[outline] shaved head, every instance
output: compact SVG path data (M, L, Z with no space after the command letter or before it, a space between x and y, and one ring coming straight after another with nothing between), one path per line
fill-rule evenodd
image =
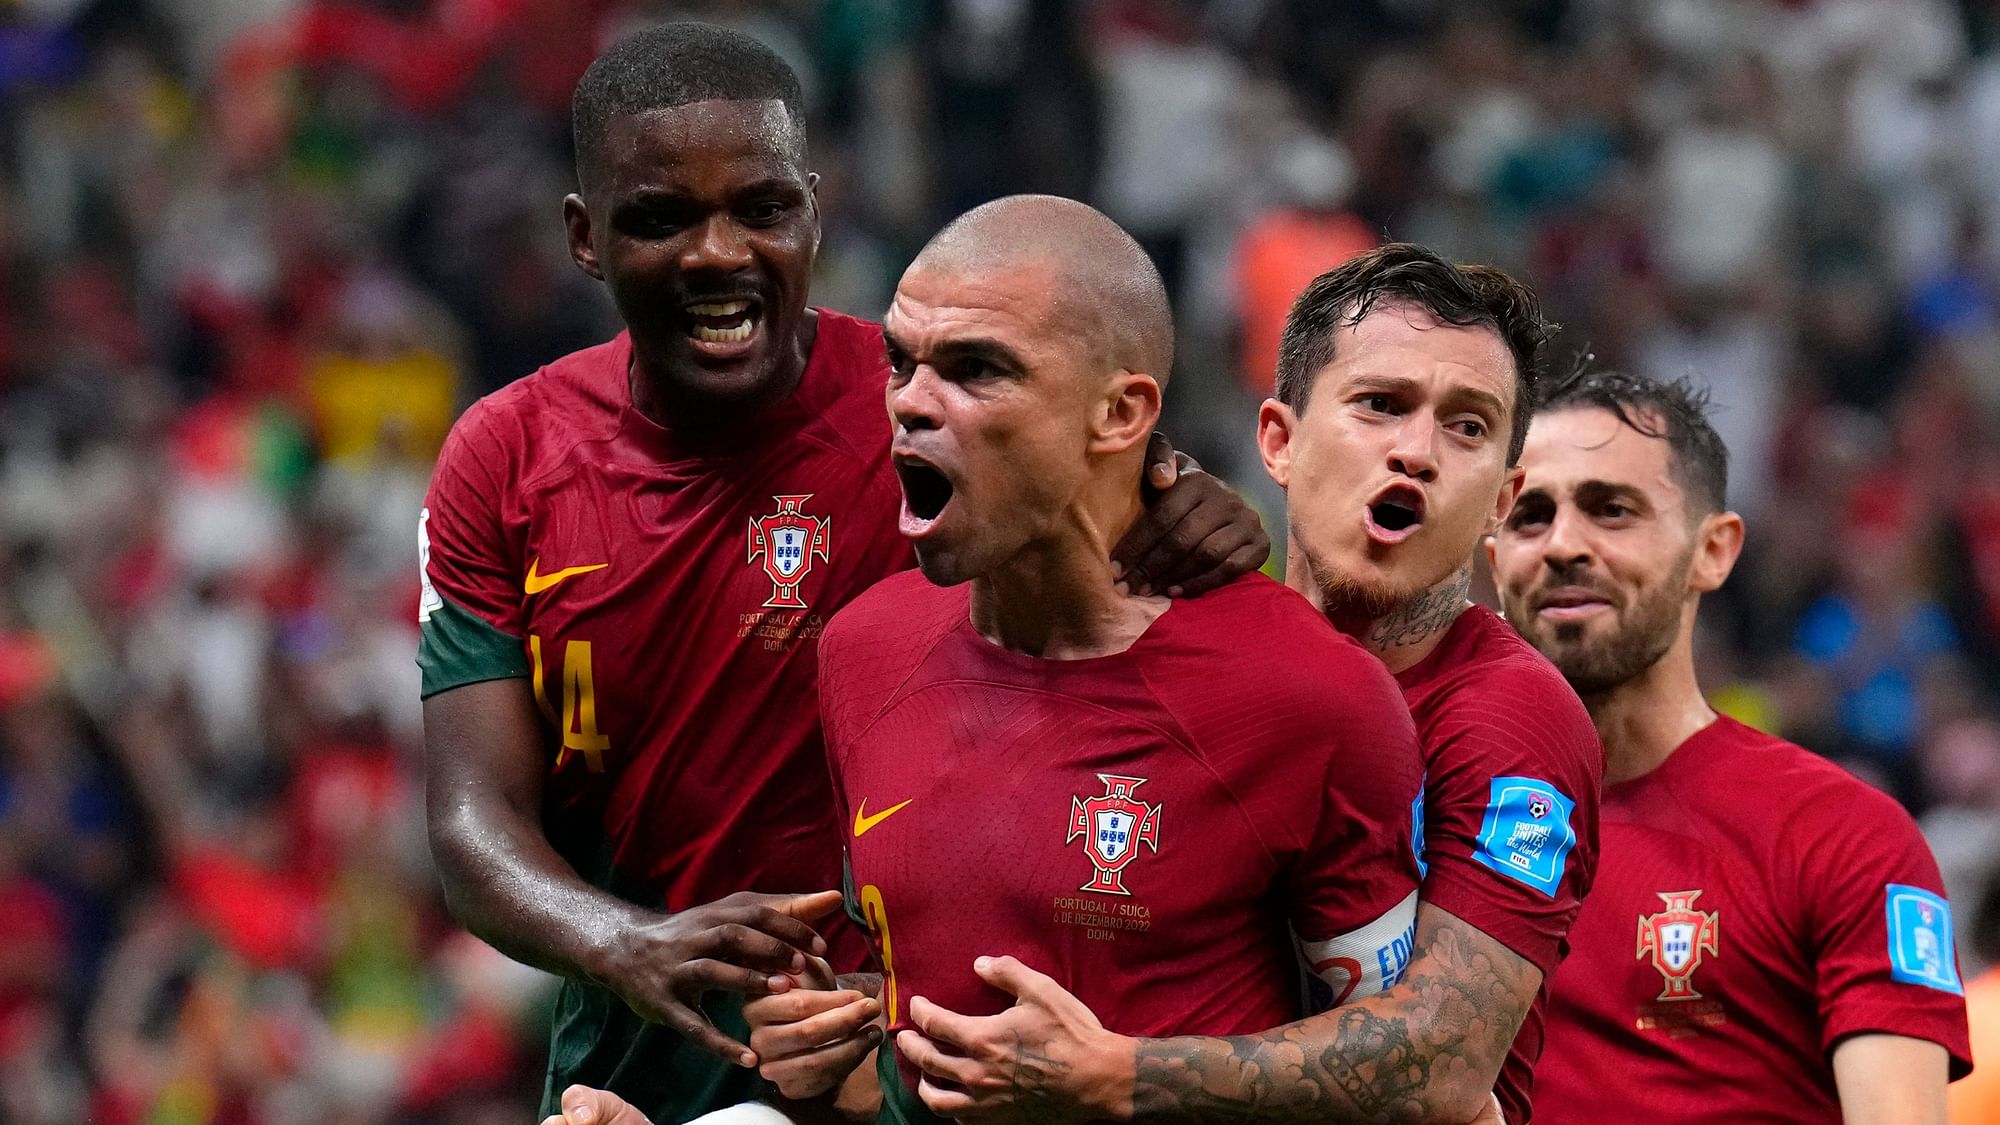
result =
M993 573L1014 561L1104 551L1137 516L1146 444L1158 417L1174 344L1169 303L1157 269L1134 240L1106 216L1079 202L1047 196L1014 196L986 204L953 221L929 243L902 276L883 325L890 370L886 399L896 431L891 453L906 494L900 529L910 537L925 575L941 586Z
M1077 335L1096 352L1108 369L1148 373L1164 388L1172 365L1175 343L1171 309L1163 281L1154 263L1134 239L1106 215L1081 202L1055 196L1018 194L983 204L950 223L928 243L910 268L983 271L1013 267L1037 268L1050 274L1052 329Z

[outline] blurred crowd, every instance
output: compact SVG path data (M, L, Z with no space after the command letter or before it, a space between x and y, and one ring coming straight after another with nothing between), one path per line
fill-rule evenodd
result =
M1392 236L1522 272L1565 326L1554 357L1690 378L1712 389L1751 543L1733 584L1706 609L1701 662L1718 706L1848 764L1917 810L1969 923L2000 856L2000 74L1995 0L444 0L14 0L0 4L0 1125L246 1125L524 1122L539 1088L546 981L453 928L423 847L414 529L432 458L457 411L477 396L617 329L608 301L566 260L558 204L571 185L566 99L593 54L627 28L685 16L733 24L777 47L805 77L826 231L814 301L879 316L903 262L946 217L999 193L1046 190L1093 200L1142 238L1169 278L1184 331L1169 432L1277 515L1249 440L1290 296L1345 255Z

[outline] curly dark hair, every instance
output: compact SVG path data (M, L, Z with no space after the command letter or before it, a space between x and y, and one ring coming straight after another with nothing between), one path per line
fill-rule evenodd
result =
M1537 296L1524 284L1495 267L1451 263L1425 247L1409 243L1388 243L1358 256L1319 276L1295 301L1282 332L1276 378L1278 399L1302 414L1306 407L1315 377L1333 360L1337 330L1360 323L1381 301L1402 301L1417 305L1445 323L1463 327L1482 325L1495 329L1516 361L1517 386L1507 463L1517 462L1536 400L1543 350L1557 326L1543 318Z
M1566 409L1591 408L1606 410L1635 432L1668 443L1673 478L1690 499L1690 515L1701 516L1720 511L1725 507L1728 478L1728 450L1709 420L1711 405L1709 393L1684 378L1663 381L1620 371L1593 369L1588 356L1582 356L1571 371L1547 389L1535 413L1544 414Z

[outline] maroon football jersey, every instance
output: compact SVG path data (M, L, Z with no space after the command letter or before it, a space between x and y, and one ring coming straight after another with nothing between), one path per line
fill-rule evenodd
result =
M1911 819L1897 803L1818 756L1724 717L1692 736L1651 774L1605 788L1601 860L1595 885L1571 931L1572 954L1553 977L1546 1043L1536 1082L1537 1120L1545 1125L1592 1125L1641 1117L1648 1122L1836 1123L1842 1120L1829 1056L1843 1037L1877 1031L1928 1040L1948 1048L1954 1075L1968 1067L1968 1033L1947 905L1936 864Z
M901 492L888 462L884 353L878 326L822 309L809 364L795 393L740 434L689 433L662 428L630 406L628 336L570 356L476 403L455 426L438 462L425 513L426 694L509 671L499 665L451 667L443 624L465 612L509 640L525 664L545 716L549 759L545 820L551 838L582 875L644 903L677 911L740 891L801 892L838 886L840 852L815 708L817 639L835 609L912 559L895 526Z
M1426 771L1422 829L1425 869L1422 897L1503 944L1541 970L1545 980L1504 1064L1496 1089L1509 1122L1530 1121L1534 1071L1541 1048L1549 978L1567 950L1565 936L1591 883L1596 864L1597 814L1603 767L1602 749L1588 712L1557 670L1497 615L1477 605L1463 612L1431 655L1397 677L1420 734Z
M975 956L1008 953L1057 978L1116 1031L1136 1035L1253 1033L1299 1018L1302 998L1298 948L1340 994L1367 996L1399 977L1408 958L1417 887L1411 818L1421 770L1414 729L1392 679L1374 657L1332 629L1298 594L1257 575L1170 608L1124 653L1059 662L1015 654L984 639L969 623L970 586L939 589L912 572L887 580L838 615L822 641L822 708L857 900L887 974L884 999L895 1028L907 1026L909 996L921 994L961 1013L992 1014L1012 1002L972 973Z
M794 393L743 429L717 433L662 428L631 407L627 336L564 358L478 402L456 424L441 454L420 526L424 584L419 655L426 696L468 683L517 675L529 680L543 715L547 762L543 823L549 842L591 883L638 904L677 911L744 890L797 893L839 886L840 850L817 713L817 644L826 620L849 599L914 560L895 526L901 491L888 462L887 367L879 326L821 309L809 362ZM757 1075L684 1045L671 1030L644 1022L600 985L566 979L554 1012L544 1113L571 1081L612 1088L664 1123L758 1096ZM837 917L820 924L838 966L858 969L867 959L861 933ZM735 998L716 993L703 1006L725 1034L746 1035Z

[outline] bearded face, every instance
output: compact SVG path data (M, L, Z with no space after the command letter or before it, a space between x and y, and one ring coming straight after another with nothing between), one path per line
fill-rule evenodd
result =
M1521 494L1493 539L1492 555L1496 582L1509 622L1556 666L1580 695L1600 694L1648 671L1675 645L1695 603L1693 575L1701 520L1691 517L1682 489L1673 478L1668 444L1634 430L1606 410L1581 408L1536 417L1520 461L1525 474Z
M1508 616L1523 636L1552 662L1581 696L1608 691L1654 666L1672 646L1679 633L1693 551L1691 546L1667 571L1659 584L1635 590L1629 598L1605 578L1582 568L1551 569L1543 583L1518 601L1508 600ZM1604 612L1564 616L1565 608L1602 606Z

